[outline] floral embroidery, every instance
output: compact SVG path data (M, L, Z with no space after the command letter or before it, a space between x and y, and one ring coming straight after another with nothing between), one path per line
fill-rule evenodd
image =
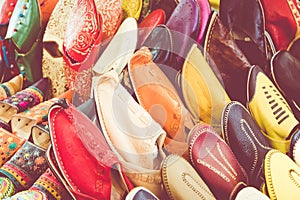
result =
M15 154L15 153L24 142L25 140L18 137L2 129L0 129L0 166L2 166L11 156Z
M29 86L31 87L25 89L25 90L19 92L9 98L3 100L4 103L10 104L18 108L18 112L21 112L25 110L30 107L32 107L38 104L43 101L44 95L42 91L37 88L33 86Z
M0 174L3 174L10 178L16 187L16 191L27 189L46 171L47 167L46 159L45 154L45 150L41 149L29 142L26 142L15 154L13 157L2 166L0 170Z

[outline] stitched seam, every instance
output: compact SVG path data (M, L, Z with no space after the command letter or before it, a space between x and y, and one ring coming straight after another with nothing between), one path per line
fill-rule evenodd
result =
M292 175L291 173L293 172L299 176L300 178L300 174L298 173L293 169L291 169L290 171L289 169L289 174L288 174L290 179L291 179L292 182L299 188L300 188L300 185L295 179Z
M220 168L223 168L234 180L234 175L226 168L224 164L223 164L210 152L208 148L206 148L206 150L208 154L209 155L210 155L215 162L219 165L222 167ZM219 143L216 144L219 145Z
M211 194L205 189L207 188L202 187L202 185L193 178L190 174L186 173L182 173L181 176L183 181L187 186L189 188L201 198L201 199L206 200L205 196L191 184L186 178L187 175L194 180L196 184L202 189L209 194Z
M70 177L65 168L62 162L61 155L60 157L60 153L59 151L55 151L53 152L58 155L57 156L57 157L59 161L58 163L60 166L61 170L63 170L63 175L65 178L67 182L68 183L69 183L71 187L75 187L72 189L74 189L80 192L79 188L78 188L70 178ZM54 114L52 121L53 130L52 128L52 130L54 134L51 134L53 138L54 148L55 146L56 150L58 149L57 143L56 140L56 135L55 124L58 113L62 110L63 110L63 108L59 108Z
M268 193L270 197L270 199L274 199L275 200L277 199L274 187L272 181L271 168L270 166L271 156L274 154L279 152L276 150L272 150L268 152L265 159L265 170L266 168L265 173L266 171L265 175L267 178L266 177L266 182L270 184L267 184L267 187Z
M231 146L230 143L228 133L228 117L229 113L231 110L232 106L237 105L239 104L236 102L232 102L228 104L226 109L225 110L223 117L224 121L223 127L225 128L223 128L224 132L224 136L223 136L226 142L229 146Z
M217 143L217 147L220 155L221 155L221 159L222 157L224 161L231 170L233 174L231 175L234 180L235 180L237 175L238 175L237 173L229 162L226 158L222 152L221 148L219 143ZM228 172L230 172L229 169Z
M168 195L171 200L175 200L175 199L172 194L171 189L168 182L167 173L167 164L168 160L173 156L168 156L170 157L166 157L162 165L162 169L161 173L163 181L163 184ZM176 156L175 154L174 156Z
M209 34L207 42L207 48L205 48L203 49L207 51L205 53L207 57L207 54L209 54L210 48L210 44L214 28L216 24L216 17L212 20L214 20L212 25L210 29L208 30L209 32ZM209 61L211 59L207 59L209 63ZM218 15L214 14L212 16L216 15L216 16Z
M210 170L212 171L222 178L224 181L229 183L230 181L230 180L226 175L222 173L217 169L206 162L199 159L198 160L197 159L198 163L206 167ZM225 168L224 170L226 171Z
M293 160L296 160L296 151L299 147L300 149L300 144L299 140L300 134L299 134L296 140L297 140L293 148L293 153L292 151L293 155Z

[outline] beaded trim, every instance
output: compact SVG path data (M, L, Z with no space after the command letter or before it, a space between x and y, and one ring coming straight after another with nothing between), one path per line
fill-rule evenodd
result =
M43 101L44 95L44 93L39 89L33 86L28 87L30 88L26 88L24 92L28 93L32 95L38 100L39 100L39 103Z

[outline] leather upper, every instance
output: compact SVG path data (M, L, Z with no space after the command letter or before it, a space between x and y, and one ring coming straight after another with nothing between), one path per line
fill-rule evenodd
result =
M161 24L165 24L166 18L165 10L159 9L153 11L139 23L138 27L139 29L139 45L143 45L145 41L156 27Z
M110 147L119 158L119 159L140 167L153 170L159 168L162 159L165 157L162 148L166 134L159 124L153 120L149 113L132 98L122 85L118 84L118 79L116 79L117 74L112 71L105 74L100 77L94 90L98 116L105 137Z
M260 191L253 187L246 187L244 188L238 193L236 199L234 200L254 200L252 199L261 200L270 200L270 198L268 197Z
M152 54L152 58L153 62L163 64L167 64L172 58L173 46L173 42L172 38L171 31L166 25L160 25L155 28L152 31L143 44L143 46L148 47Z
M239 47L243 52L251 64L255 64L260 66L265 70L267 66L267 60L270 56L270 52L267 52L265 33L265 22L264 13L263 9L259 0L251 1L247 1L243 2L234 0L222 0L220 7L220 18L224 24L228 29L232 31L235 41Z
M211 68L206 61L200 49L195 43L190 50L183 66L182 72L181 87L185 102L187 106L196 119L200 120L210 125L221 135L221 124L222 112L225 105L230 102L230 98L228 96L226 92Z
M93 71L99 74L103 74L113 69L119 74L120 74L128 63L130 59L137 47L138 37L138 27L137 22L134 18L130 17L124 20L120 26L118 30L114 36L109 42L109 43L101 54L99 58L93 67Z
M253 66L249 72L247 97L248 99L248 106L249 110L253 117L260 127L264 134L268 139L273 148L275 148L285 153L289 151L290 138L291 138L294 129L299 123L293 114L288 104L285 99L281 94L276 87L266 75L262 71L258 66Z
M142 186L138 187L137 187L131 190L126 197L126 199L124 200L138 200L145 199L158 200L158 199L151 191L144 187L140 187Z
M101 36L102 40L108 40L112 37L114 36L120 25L122 20L122 5L121 1L117 0L95 0L95 2L97 9L98 13L100 13L102 21L102 27Z
M264 161L264 171L266 178L266 186L268 194L270 197L270 199L275 199L282 200L287 198L293 200L299 199L300 191L299 185L300 183L300 167L289 158L288 156L277 150L272 150L268 152Z
M224 26L219 18L216 13L213 13L206 36L204 50L204 54L207 60L210 65L215 65L217 69L216 73L221 82L224 82L224 86L229 96L233 100L237 100L245 105L246 101L246 92L247 78L248 72L251 66L249 62L243 53L239 48L235 42L229 30Z
M204 39L205 39L206 29L209 22L209 19L211 14L211 10L209 1L205 0L198 0L198 2L200 9L200 28L198 38L197 37L197 42L200 44L202 44Z
M167 138L186 145L185 140L186 134L186 129L192 128L194 123L192 120L191 115L181 101L173 85L166 76L152 60L152 55L148 48L142 48L134 54L129 63L129 73L137 98L139 102L164 129L167 133ZM184 149L174 148L180 154L184 152ZM166 139L165 146L170 141Z
M225 142L215 131L212 127L206 124L197 124L191 131L189 135L189 148L190 158L195 168L208 186L211 190L217 199L227 199L231 200L235 199L236 194L244 187L248 184L248 178L246 173L239 163L235 156L228 145Z
M260 0L264 11L265 21L266 30L270 35L277 50L287 50L290 45L295 38L299 36L300 32L300 14L297 8L297 0L278 0L275 5L271 0Z
M181 200L188 199L201 200L203 199L208 200L212 200L216 199L209 188L203 180L197 173L195 169L183 158L175 154L171 154L165 158L162 164L161 170L162 180L163 178L164 187L170 199L176 199Z
M48 117L52 148L53 146L54 157L59 169L60 169L61 179L73 198L80 199L95 199L99 198L104 199L110 199L112 183L111 169L112 165L120 162L118 160L107 144L101 132L86 116L76 109L73 105L63 103L60 105L56 105L49 110L49 119ZM86 184L83 180L88 178L90 184ZM118 181L117 183L122 184Z
M68 22L66 26L66 29L64 42L65 60L68 61L67 64L72 63L82 62L89 56L92 47L94 43L99 42L101 28L102 22L100 16L97 12L96 6L94 0L79 0L75 5L70 13Z
M222 120L223 133L223 137L233 152L239 162L245 170L248 175L250 185L260 187L264 181L263 166L263 161L266 154L271 148L267 140L264 136L259 127L245 107L238 102L230 102L224 109Z
M295 161L295 163L299 165L300 163L300 130L298 129L296 133L292 136L290 146L289 156Z
M294 101L298 104L300 104L300 96L299 92L300 88L299 82L300 78L300 60L299 60L291 53L285 50L284 50L277 52L273 57L271 61L271 69L272 77L276 85L285 95L285 97Z
M175 69L179 71L182 67L183 61L182 57L184 59L187 53L194 41L198 39L200 27L200 8L197 0L181 0L174 10L172 14L166 23L167 27L171 30L172 37L174 41L180 41L180 43L174 42L173 51L176 60L169 66Z
M28 1L20 0L22 1L17 1L16 6L10 20L10 21L5 39L12 39L14 43L18 49L18 51L23 53L28 52L36 41L40 33L41 29L41 13L39 3L39 1L35 0ZM26 6L26 10L25 7L22 6Z

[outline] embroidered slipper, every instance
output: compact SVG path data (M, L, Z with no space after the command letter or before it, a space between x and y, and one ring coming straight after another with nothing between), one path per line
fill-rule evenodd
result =
M64 69L65 63L62 56L63 54L63 42L65 35L66 26L68 18L68 16L72 9L74 5L75 0L59 0L56 5L51 15L47 24L45 32L43 38L43 47L42 66L42 70L43 76L51 79L52 87L52 91L53 97L57 97L69 89L68 87L66 75Z
M0 167L13 156L18 149L22 146L25 141L25 139L19 137L14 134L11 133L2 128L0 128L0 143L1 147L0 152Z
M15 194L11 197L7 199L11 200L24 199L41 200L39 199L52 200L69 199L71 198L63 186L54 175L49 168L34 182L34 184L27 190L22 191Z
M39 200L48 200L49 198L43 193L39 191L35 190L26 190L19 192L11 197L4 198L7 200L17 200L22 199Z
M26 78L26 82L25 87L37 81L42 78L41 62L42 60L42 44L41 42L42 34L40 6L38 0L32 0L28 1L22 0L16 2L15 8L13 12L10 20L5 38L4 43L7 49L6 53L11 55L15 59L15 63L9 63L9 66L15 64L18 66L14 66L19 69L21 74Z
M14 95L7 98L1 101L0 102L0 120L3 122L8 124L12 118L14 114L25 111L25 110L34 106L48 99L49 97L48 92L49 94L49 86L51 83L49 79L47 78L43 78L31 86L23 90L18 92Z
M29 142L25 142L19 150L0 168L0 176L8 178L14 186L15 192L19 192L27 189L45 172L48 166L47 166L45 154L45 150L40 148Z
M97 6L97 11L101 14L102 22L102 29L101 34L102 41L109 39L114 36L117 30L118 30L122 20L122 3L118 0L95 0L96 8Z
M14 190L14 186L10 180L6 178L2 177L0 177L0 187L1 185L0 193L1 191L0 198L2 199L7 198L13 195L15 191Z
M72 90L68 90L68 91L59 96L59 97L48 100L40 103L31 108L29 108L22 112L17 114L13 115L11 121L12 132L16 134L18 136L27 140L28 140L31 134L32 127L37 124L42 122L47 121L47 117L50 107L62 98L67 98L70 102L72 99L72 95L73 91Z
M90 98L92 83L92 68L98 56L100 50L102 38L102 16L98 13L95 2L94 0L78 0L75 4L71 11L66 26L66 30L63 45L63 57L66 63L64 67L69 87L73 89L74 93L78 94L78 97L81 102L83 102Z

